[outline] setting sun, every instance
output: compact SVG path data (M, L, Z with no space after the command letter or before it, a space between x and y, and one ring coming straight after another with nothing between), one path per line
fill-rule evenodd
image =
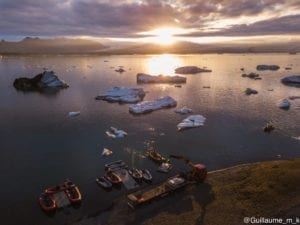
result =
M164 45L168 45L173 43L177 41L179 39L174 35L186 33L186 31L180 28L166 27L162 28L160 28L150 31L138 33L142 35L148 35L152 37L147 38L147 40L152 42Z

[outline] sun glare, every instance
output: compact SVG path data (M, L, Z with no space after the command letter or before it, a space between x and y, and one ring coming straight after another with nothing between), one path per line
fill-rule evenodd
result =
M182 62L180 58L174 55L162 54L164 55L159 55L149 58L145 64L146 68L145 69L149 74L156 75L162 74L165 75L174 75L174 71L176 67L182 66Z
M169 45L177 41L177 39L175 35L185 33L186 31L182 29L178 28L167 27L163 28L160 28L150 31L138 33L141 35L148 35L152 37L147 38L147 41L149 41L160 44L165 45Z

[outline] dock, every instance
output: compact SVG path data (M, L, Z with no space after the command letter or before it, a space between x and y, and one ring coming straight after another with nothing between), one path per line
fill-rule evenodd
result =
M148 202L152 200L160 197L164 197L188 185L189 184L195 183L196 182L186 180L185 179L183 183L176 185L171 185L168 181L174 178L176 178L180 176L178 175L175 176L170 178L166 181L159 185L155 187L141 190L135 192L128 195L127 196L128 204L133 210L137 206L144 203Z

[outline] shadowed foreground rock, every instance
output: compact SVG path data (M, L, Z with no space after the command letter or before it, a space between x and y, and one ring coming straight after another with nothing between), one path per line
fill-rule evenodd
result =
M13 82L14 87L18 90L27 91L42 91L43 89L52 88L65 88L69 87L66 83L58 78L53 71L43 71L45 72L39 74L32 78L29 78L23 77L15 79L14 84Z

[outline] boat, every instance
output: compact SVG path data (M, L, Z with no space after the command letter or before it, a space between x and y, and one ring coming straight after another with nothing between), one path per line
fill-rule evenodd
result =
M141 180L143 178L143 174L141 170L135 168L131 168L133 169L128 170L128 172L133 178L137 180Z
M71 203L77 203L81 202L82 198L81 194L78 187L73 183L69 180L66 180L64 184L66 188L65 189L64 191L68 198Z
M109 167L124 163L122 160L116 160L118 161L114 161L110 163L106 164L105 163L105 168L109 168Z
M57 207L55 200L54 200L50 194L46 194L44 191L39 197L38 201L42 209L47 212L54 211Z
M122 163L115 164L105 168L107 170L112 170L110 171L116 170L122 168L126 168L127 167L126 163L122 162Z
M107 179L103 176L96 178L96 181L101 187L106 188L107 188L107 189L112 187L112 183Z
M162 163L158 168L157 171L160 172L164 173L168 173L172 168L173 167L171 163L164 162L166 163Z
M46 191L43 191L47 194L56 194L56 193L64 191L66 187L64 186L66 185L55 185L57 186L52 186L44 190Z
M148 150L147 152L147 156L154 161L159 163L164 162L168 162L169 160L164 157L156 151L154 150Z
M119 184L123 181L122 180L115 172L111 171L108 171L106 172L104 177L110 182L113 184Z
M149 170L145 169L142 169L142 173L143 179L147 182L151 182L152 180L152 176Z

